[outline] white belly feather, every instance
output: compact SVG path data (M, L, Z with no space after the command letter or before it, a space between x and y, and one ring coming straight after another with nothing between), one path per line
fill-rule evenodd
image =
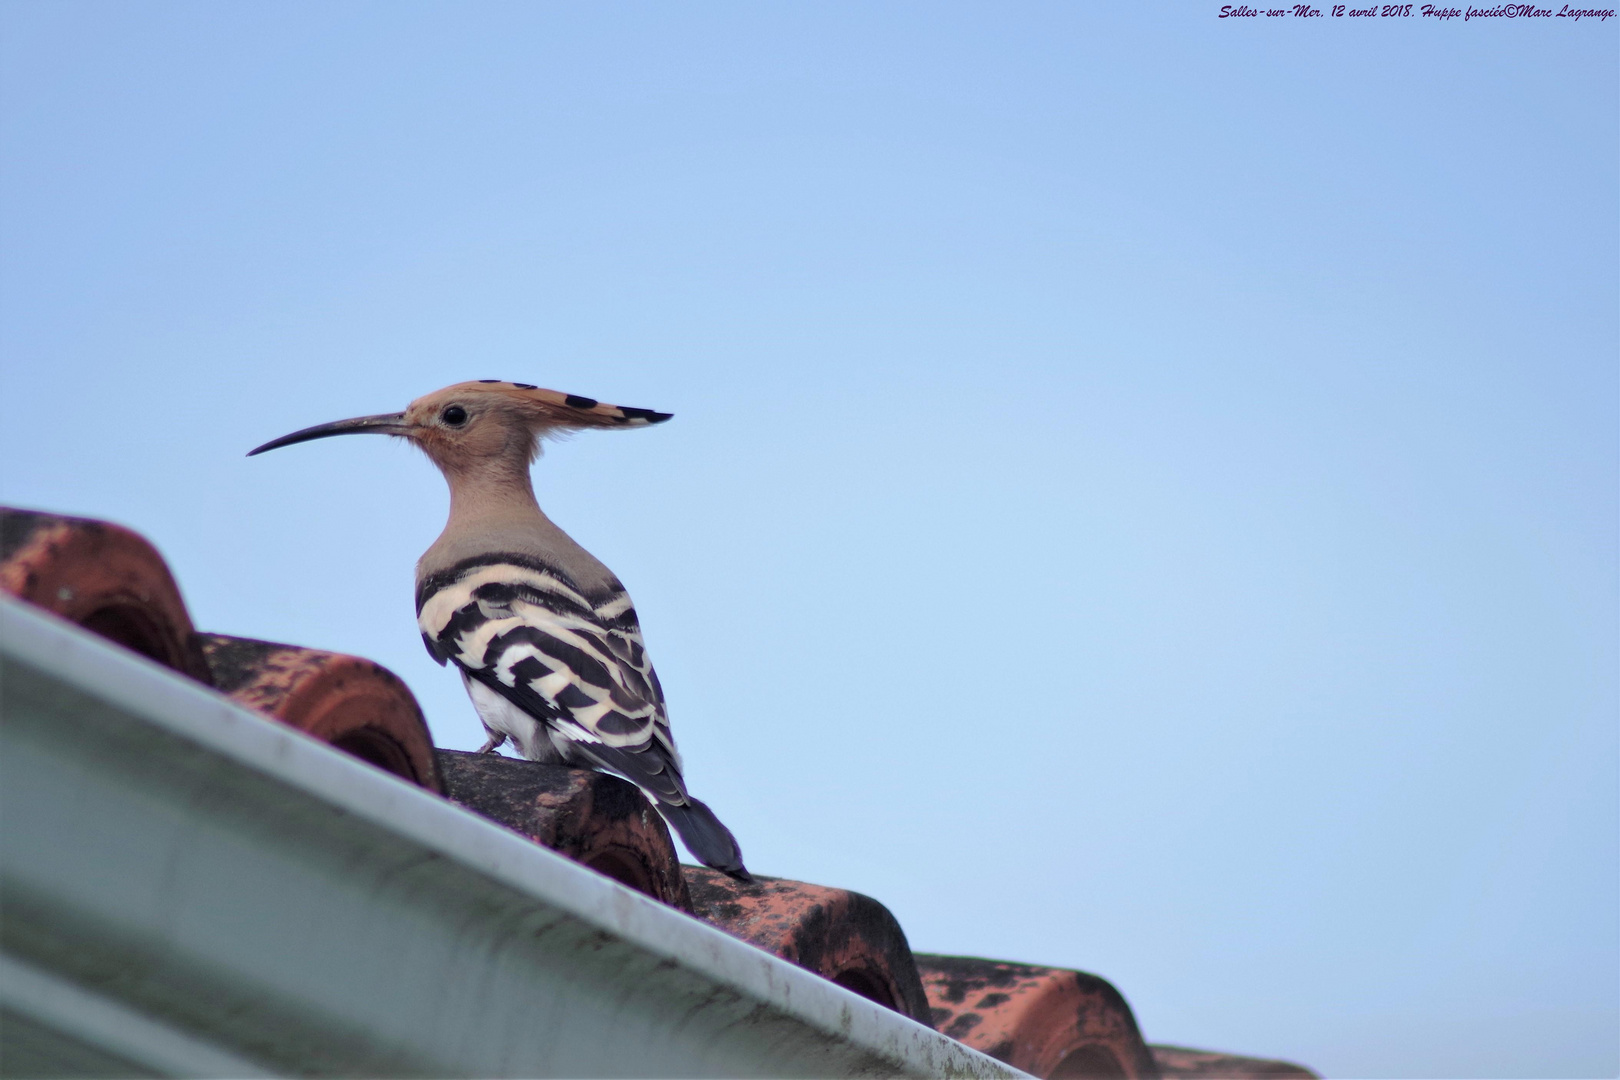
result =
M463 683L475 709L485 727L492 733L506 735L514 742L524 758L551 764L567 764L566 759L540 722L492 689L462 672Z

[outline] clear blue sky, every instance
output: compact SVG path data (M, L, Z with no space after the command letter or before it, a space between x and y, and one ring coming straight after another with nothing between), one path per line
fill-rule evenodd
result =
M1617 22L1217 19L1219 4L8 4L0 8L0 500L127 522L166 553L202 628L369 655L409 681L443 746L473 748L481 735L456 679L427 660L412 620L412 563L443 525L444 485L420 455L381 438L314 443L247 460L250 446L307 424L387 410L455 380L504 377L677 415L656 430L588 434L550 448L535 473L543 506L625 580L637 601L695 789L733 827L757 871L861 889L894 909L918 949L1081 967L1115 981L1152 1040L1292 1057L1336 1076L1614 1076L1620 988L1620 763L1617 678L1617 261Z

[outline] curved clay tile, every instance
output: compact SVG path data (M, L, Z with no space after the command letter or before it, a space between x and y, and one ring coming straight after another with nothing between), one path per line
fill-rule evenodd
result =
M154 547L136 532L107 522L0 507L0 589L192 678L208 684L209 671L192 640L193 624L172 573Z
M1159 1069L1123 996L1107 981L1084 972L972 958L922 954L916 958L938 1031L1039 1078L1108 1077L1157 1080Z
M664 820L632 783L608 774L505 757L497 754L438 750L446 797L528 838L673 907L690 912L690 904L679 861Z
M747 884L710 869L684 866L695 914L730 934L818 974L880 1004L931 1027L930 1010L908 942L897 920L881 903L857 892L762 876Z
M374 662L357 657L258 640L210 634L196 634L215 686L240 704L273 717L369 763L435 792L443 791L430 731L414 697L399 677Z

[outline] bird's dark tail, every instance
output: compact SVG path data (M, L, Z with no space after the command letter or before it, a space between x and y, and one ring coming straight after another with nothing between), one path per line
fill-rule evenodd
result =
M745 883L753 880L744 866L739 846L731 833L704 803L689 796L685 806L660 802L656 804L659 811L679 835L686 846L699 861Z

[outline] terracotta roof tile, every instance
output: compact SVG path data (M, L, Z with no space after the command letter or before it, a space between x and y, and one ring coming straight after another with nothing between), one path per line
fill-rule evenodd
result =
M741 939L932 1027L929 1008L905 934L889 909L869 897L851 891L777 878L762 877L745 884L706 868L686 866L686 874L696 914Z
M541 764L497 755L440 750L438 756L448 798L522 835L669 905L690 912L691 906L679 861L664 821L635 786L618 777L594 771Z

